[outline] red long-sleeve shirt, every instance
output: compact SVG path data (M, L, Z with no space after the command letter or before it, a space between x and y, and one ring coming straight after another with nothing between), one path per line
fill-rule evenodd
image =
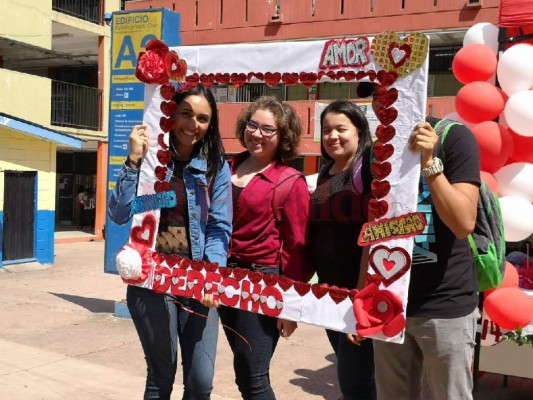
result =
M307 261L305 243L307 222L309 210L309 193L305 179L303 175L295 181L283 207L283 220L278 229L273 209L273 201L274 189L283 170L290 167L275 161L270 167L255 176L242 191L233 212L233 231L229 251L229 255L240 261L269 266L281 266L282 274L292 279L307 282L312 276L314 272ZM247 151L234 157L231 163L231 169L232 175L237 167L248 155ZM283 246L280 259L280 251L281 242Z

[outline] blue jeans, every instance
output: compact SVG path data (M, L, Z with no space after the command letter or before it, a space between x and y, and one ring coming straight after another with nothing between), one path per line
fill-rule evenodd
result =
M155 293L151 290L129 285L127 291L127 304L143 348L147 364L147 376L144 400L161 399L169 399L173 388L177 366L177 344L179 339L183 370L184 400L209 400L212 392L218 332L218 315L216 310L205 307L193 299L178 297L174 299L164 294ZM184 310L178 302L185 307L208 317L207 319Z
M340 387L344 400L376 400L376 388L374 375L373 342L369 339L363 341L359 346L355 345L348 340L345 333L330 330L326 330L328 338L337 358L337 375Z
M233 363L236 379L235 381L244 400L272 400L276 398L270 384L269 370L270 362L278 342L279 336L277 328L277 319L263 315L228 307L221 307L219 311L221 320L224 326L224 330L234 357ZM244 340L226 327L230 328L238 332L248 343L244 342Z

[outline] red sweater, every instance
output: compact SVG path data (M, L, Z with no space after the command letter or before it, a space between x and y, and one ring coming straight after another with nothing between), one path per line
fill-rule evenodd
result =
M307 261L305 243L310 196L306 182L303 176L295 181L283 207L283 221L278 230L273 210L273 193L281 172L290 167L275 161L270 167L255 176L242 191L233 210L233 231L230 245L229 254L239 261L268 266L281 266L282 274L292 279L307 282L312 276L314 272ZM250 155L246 151L234 157L231 163L231 173L233 174L237 166ZM280 244L284 243L280 262Z

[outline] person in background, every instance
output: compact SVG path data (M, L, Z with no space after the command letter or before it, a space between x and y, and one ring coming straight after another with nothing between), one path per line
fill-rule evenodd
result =
M234 208L233 231L229 252L228 267L238 267L263 273L283 275L295 280L307 282L313 274L307 263L305 251L305 241L309 202L309 194L304 176L285 163L297 156L297 147L301 134L301 124L292 107L272 96L264 96L250 104L240 115L236 124L236 137L247 150L235 156L231 162L231 176ZM270 383L269 370L271 360L280 336L288 339L297 327L296 322L279 319L234 308L221 307L219 311L228 341L234 356L233 364L238 388L244 400L270 400L276 398ZM285 198L279 209L274 209L277 195Z
M78 209L78 217L79 223L77 228L80 230L84 229L84 228L86 224L86 218L85 207L87 199L87 194L86 190L84 186L80 186L78 190L78 192L76 196L76 200Z
M368 219L368 201L371 193L370 186L371 180L369 152L371 147L371 138L368 123L361 109L355 104L347 100L338 100L329 104L321 114L321 153L327 162L322 168L318 176L316 188L311 196L311 205L309 215L309 233L308 238L309 260L316 269L319 282L351 289L364 287L368 268L368 247L362 248L356 244L361 228ZM326 330L327 336L337 358L337 376L344 400L372 400L376 398L372 340L364 340L356 336L330 330Z
M192 259L199 259L225 266L231 231L232 208L229 166L225 160L219 127L216 103L211 91L199 83L195 88L182 92L177 92L173 99L178 106L174 115L175 127L170 134L169 146L172 153L172 159L167 167L174 170L169 185L176 194L177 204L174 208L161 210L161 219L156 241L156 251L178 255ZM151 290L128 284L127 293L127 304L143 348L147 364L147 375L144 399L170 399L178 363L177 354L178 344L181 351L181 363L183 370L183 399L208 400L212 391L218 332L218 317L216 309L206 307L194 299L157 293ZM111 219L118 224L125 224L131 217L131 204L135 197L139 176L139 169L148 145L147 125L137 125L131 131L129 154L108 204L108 212Z
M431 219L434 229L434 241L428 243L428 251L434 254L435 259L421 263L413 262L411 269L407 309L407 321L404 344L375 341L374 346L378 395L379 399L417 400L422 398L424 379L433 400L455 399L472 400L473 379L471 370L475 343L476 324L479 317L478 304L477 281L474 259L467 237L474 230L477 214L480 180L479 152L476 140L470 130L463 125L454 125L450 129L440 151L435 155L435 148L440 139L434 128L439 119L428 117L426 121L416 123L408 143L409 150L420 153L421 173L426 182L431 200ZM373 99L372 105L377 114L381 105L375 93L379 86L368 83Z

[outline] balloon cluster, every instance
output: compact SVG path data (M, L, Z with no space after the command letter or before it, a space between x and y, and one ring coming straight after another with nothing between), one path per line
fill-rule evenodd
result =
M464 85L457 94L455 105L456 112L449 114L444 118L456 120L468 126L474 134L479 147L482 178L494 192L499 194L506 242L519 242L533 234L533 45L526 43L513 44L500 53L498 41L499 27L489 23L479 23L469 28L465 35L462 48L456 53L452 65L454 76ZM506 278L500 288L486 294L485 310L491 319L505 329L514 329L528 325L533 319L533 300L518 288L518 279ZM516 269L508 262L506 275L516 273Z

